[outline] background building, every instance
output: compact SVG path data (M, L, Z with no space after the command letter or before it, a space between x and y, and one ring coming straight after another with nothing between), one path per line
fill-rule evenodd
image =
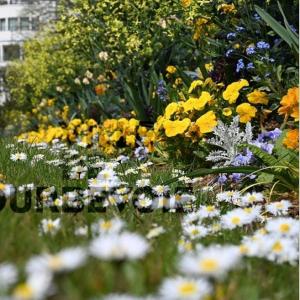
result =
M17 59L22 59L22 45L25 40L33 36L40 26L48 21L55 16L56 1L46 0L42 1L30 0L0 0L0 105L4 103L8 97L8 93L5 87L4 81L5 68L9 63L11 61Z

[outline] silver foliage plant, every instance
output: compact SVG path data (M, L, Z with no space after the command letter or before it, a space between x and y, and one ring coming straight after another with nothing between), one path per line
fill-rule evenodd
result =
M239 124L239 116L235 116L233 120L230 125L225 125L222 121L218 121L218 125L214 129L213 133L216 136L206 141L209 144L217 146L222 149L214 151L211 151L205 160L209 161L214 162L216 167L223 166L227 166L231 165L234 161L238 153L238 146L244 143L251 144L253 136L251 123L248 122L246 125L245 131L241 131Z

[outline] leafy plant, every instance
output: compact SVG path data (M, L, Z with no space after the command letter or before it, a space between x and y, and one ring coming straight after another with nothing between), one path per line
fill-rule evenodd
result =
M276 20L262 8L256 5L255 4L255 8L257 12L260 16L277 34L291 47L291 49L297 53L299 53L299 35L291 30L291 27L287 20L287 19L279 2L277 1L278 6L281 13L284 21L285 27L284 27Z

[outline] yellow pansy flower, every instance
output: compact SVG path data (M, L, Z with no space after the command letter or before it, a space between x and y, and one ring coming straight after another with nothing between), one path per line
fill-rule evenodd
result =
M214 112L213 111L209 111L203 115L196 120L196 124L199 128L201 134L212 132L214 128L217 124L216 116Z
M126 137L126 145L131 146L129 147L134 147L135 145L136 139L135 135L129 135L127 136Z
M182 120L169 121L171 120L166 120L163 124L165 131L165 133L167 137L171 137L175 136L179 134L183 134L187 129L189 126L191 122L189 118L186 118Z
M244 79L239 80L241 81L234 82L228 85L226 89L223 93L223 98L229 102L229 104L234 104L239 96L239 91L244 87L249 85L248 81Z
M251 119L255 117L257 110L256 108L248 103L243 103L239 105L238 105L236 109L236 112L239 114L240 118L240 122L242 123L246 123L250 121Z
M203 82L202 80L194 80L191 84L189 89L188 92L188 93L192 93L196 87L200 86L204 83Z
M174 102L171 103L166 107L165 112L165 117L166 119L170 119L171 116L176 112L177 112L179 106L178 103Z
M268 96L265 92L260 91L256 89L257 90L255 90L247 95L247 98L250 103L255 104L262 104L267 105L269 101Z

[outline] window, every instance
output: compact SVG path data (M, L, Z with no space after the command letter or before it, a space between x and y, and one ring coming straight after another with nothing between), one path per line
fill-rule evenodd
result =
M20 29L23 30L30 30L30 25L29 18L27 17L21 17L20 22Z
M14 45L4 45L3 48L3 55L4 61L10 61L15 59L19 59L20 57L20 46L16 44Z
M33 17L31 21L32 25L32 29L33 31L37 31L39 28L39 17Z
M0 31L5 31L6 29L6 19L2 18L0 20Z
M9 18L8 21L8 30L11 31L17 31L18 29L18 18Z

